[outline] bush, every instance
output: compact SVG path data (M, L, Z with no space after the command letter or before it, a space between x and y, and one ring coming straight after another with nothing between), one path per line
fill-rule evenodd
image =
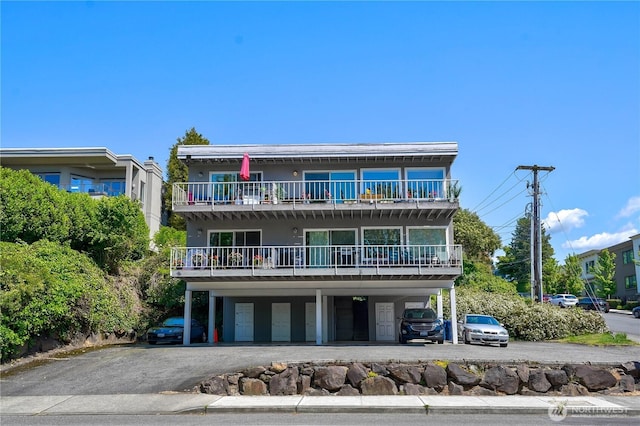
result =
M516 295L503 294L482 292L474 289L458 288L455 293L457 302L456 309L459 321L468 313L485 314L493 316L506 327L512 338L521 340L534 341L558 339L574 335L606 332L607 328L603 318L597 312L570 308L564 310L549 304L531 303ZM450 317L449 298L447 294L443 299L445 317Z
M78 333L123 333L136 328L138 319L137 294L131 286L106 278L103 272L89 257L64 246L44 240L31 244L0 243L0 349L2 362L19 354L30 346L39 337L51 337L67 343Z

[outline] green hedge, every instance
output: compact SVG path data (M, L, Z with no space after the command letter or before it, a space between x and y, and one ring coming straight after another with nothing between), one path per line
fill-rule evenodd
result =
M492 315L505 326L513 339L535 341L558 339L570 336L594 333L600 333L608 331L605 321L597 312L571 308L561 308L547 304L532 303L519 296L505 294L484 292L472 289L458 288L456 292L456 308L458 320L462 319L464 314L471 313ZM450 317L448 293L443 296L445 317Z
M0 243L0 349L2 362L27 350L37 337L52 337L64 342L69 340L77 333L123 333L136 328L139 314L137 294L132 286L120 285L114 280L107 278L102 270L87 256L59 244L42 240L32 244Z

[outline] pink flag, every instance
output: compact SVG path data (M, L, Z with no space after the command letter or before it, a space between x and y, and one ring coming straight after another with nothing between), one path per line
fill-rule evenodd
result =
M244 181L249 181L250 179L249 163L250 159L248 153L244 153L244 154L241 166L240 175L240 179Z

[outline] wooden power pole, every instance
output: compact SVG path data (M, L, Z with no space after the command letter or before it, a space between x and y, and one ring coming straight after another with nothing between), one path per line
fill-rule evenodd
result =
M538 179L538 171L546 171L550 172L556 169L550 166L547 167L534 165L532 166L518 166L515 170L529 170L533 171L533 219L531 239L531 245L532 277L531 282L534 299L541 303L543 302L542 267L541 223L540 218L540 193Z

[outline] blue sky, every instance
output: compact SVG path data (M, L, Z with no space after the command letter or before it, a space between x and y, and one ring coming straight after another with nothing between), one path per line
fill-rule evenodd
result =
M515 170L520 165L554 166L553 173L541 173L542 217L547 219L557 259L562 263L566 255L612 245L640 232L640 3L636 2L211 2L2 2L1 7L1 142L3 147L63 147L104 146L118 154L132 154L142 160L152 155L165 168L170 147L193 126L214 144L457 141L460 149L451 177L461 180L461 206L475 211L509 243L516 222L532 199L525 188L531 173Z

